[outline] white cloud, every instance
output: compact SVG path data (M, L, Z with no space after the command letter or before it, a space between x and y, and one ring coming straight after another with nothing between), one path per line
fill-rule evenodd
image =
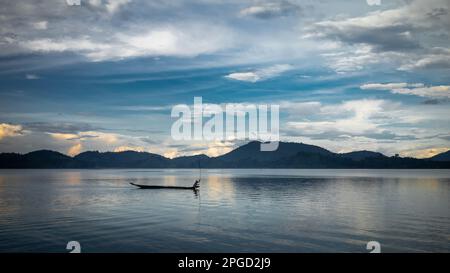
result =
M316 23L309 29L313 35L322 36L334 35L341 38L345 41L352 42L359 42L372 43L383 42L388 43L393 41L386 40L382 41L376 39L384 37L374 37L366 36L366 31L373 31L375 36L377 30L394 31L390 33L386 33L386 35L404 35L409 36L408 31L414 29L430 29L437 26L442 26L450 23L450 20L447 15L450 3L446 0L433 0L427 1L415 0L407 4L397 8L374 11L362 16L332 20L327 20ZM408 37L396 37L400 39Z
M112 15L118 12L122 8L128 4L132 2L132 0L88 0L89 5L96 8L104 8L104 10L109 13L108 14Z
M78 138L78 135L76 134L59 133L58 133L49 133L49 135L50 135L54 138L58 140L70 140L76 138Z
M265 19L276 17L283 16L296 13L300 11L300 7L287 1L277 1L275 2L264 2L256 4L241 10L240 13L243 16L253 16L258 18Z
M378 6L381 5L381 0L366 0L367 4L370 6L374 6L374 5Z
M381 131L371 118L382 110L386 102L382 100L356 100L345 102L339 105L325 106L317 109L318 113L328 117L326 121L292 121L287 123L287 126L299 130L299 133L305 135L313 135L326 134L332 132L337 135L341 134L354 134L358 135L370 133L381 133ZM349 117L337 118L330 118L330 115L335 115L340 114L350 115Z
M48 22L46 21L40 21L32 23L33 28L37 30L43 30L47 29L48 25Z
M116 13L119 9L132 1L133 0L107 0L107 3L104 5L106 6L106 10L111 14L112 14Z
M410 58L410 61L408 61L399 67L399 70L407 70L405 71L417 69L434 68L438 68L450 69L450 49L446 48L441 48L437 47L430 50L431 52L414 58Z
M321 54L326 60L328 66L334 70L339 73L343 73L357 71L362 70L366 68L370 65L382 63L387 63L391 61L396 58L400 54L391 52L374 53L371 46L365 45L360 45L358 46L352 46L353 50L349 51L345 51L326 53Z
M82 149L83 148L81 143L78 143L68 149L67 154L71 156L75 156L81 153Z
M415 96L435 98L450 98L450 86L448 85L430 86L426 86L421 83L412 83L414 84L406 83L389 83L385 84L379 83L372 83L370 84L366 84L359 87L364 90L382 90L389 91L394 94L415 95Z
M90 36L82 36L77 38L69 37L64 37L57 39L43 38L19 42L19 46L27 50L41 52L76 52L81 54L94 61L113 60L135 57L148 56L164 56L191 57L203 54L209 54L217 52L230 46L233 39L233 34L228 29L217 26L186 25L182 27L170 26L163 28L159 28L141 33L134 34L122 33L118 33L113 36L108 38L108 41L99 41Z
M362 0L361 5L315 1L308 4L292 0L286 1L258 0L246 4L238 1L211 1L199 0L192 3L184 1L104 0L87 0L79 7L67 7L63 2L56 4L51 0L44 0L27 3L14 1L3 5L4 13L1 30L4 35L0 39L0 56L34 52L71 52L87 57L92 61L115 60L146 56L164 56L193 57L203 54L215 54L214 59L202 62L202 66L230 64L281 63L307 59L309 65L315 65L323 60L316 54L335 49L346 51L347 56L330 58L329 65L335 65L341 71L357 70L380 59L375 50L369 55L362 52L353 58L349 54L357 52L352 48L343 48L349 44L357 47L370 46L371 50L403 48L407 45L425 45L415 41L425 36L426 45L442 46L448 27L448 1L409 1L405 4L398 2L382 6L380 10L372 13L360 14L365 4ZM421 52L415 54L422 59L409 56L396 58L406 62L402 69L427 66L441 66L443 62L439 56L426 56ZM284 16L301 11L301 16L294 16L266 24L242 17L270 18ZM324 38L328 40L306 41L302 26L313 24L308 30L309 37ZM257 80L254 74L240 75L250 82ZM38 31L30 28L34 23L38 29L48 27L48 31ZM428 38L428 33L441 34L440 38ZM352 17L344 18L343 11ZM241 18L236 18L236 12L240 12ZM18 20L24 24L17 25Z
M76 155L84 151L92 150L109 151L113 151L117 152L130 150L133 151L148 151L148 144L135 137L113 133L106 133L95 131L84 131L76 133L48 133L39 137L43 139L45 135L50 136L52 140L52 146L56 146L58 150L61 150L72 156Z
M447 147L430 148L420 149L416 149L406 150L401 152L400 155L404 157L424 158L429 158L441 153L445 152L450 150L450 146L445 146Z
M204 26L196 25L194 26L187 26L183 28L170 27L152 30L143 34L133 35L121 34L117 36L119 42L123 44L116 53L113 49L110 53L120 56L126 57L131 56L143 56L147 55L154 56L179 56L183 57L196 56L202 54L208 54L216 52L229 46L230 42L233 38L233 34L224 28L213 26ZM104 51L108 54L110 52Z
M224 77L240 81L256 82L262 79L258 75L258 74L254 72L241 72L237 73L232 73Z
M293 66L292 66L288 64L278 64L280 65L276 65L261 69L253 71L245 72L238 72L227 75L224 77L231 79L241 81L253 82L253 83L271 78L276 77L285 72L293 69Z
M348 101L337 104L323 104L317 107L316 111L309 114L291 115L282 127L282 140L309 143L321 146L336 152L346 152L358 150L367 150L378 151L390 155L397 153L404 155L411 155L424 157L426 151L430 153L440 147L448 147L448 120L449 110L447 105L438 105L431 107L422 104L410 106L386 100L365 99ZM392 86L397 87L403 85L397 84Z
M114 152L134 151L139 152L144 152L146 150L145 147L139 146L120 146L116 148L115 147Z
M111 133L106 133L94 131L82 131L84 132L79 132L75 134L59 133L47 133L55 139L60 140L76 141L83 140L89 140L100 141L104 143L111 144L117 143L116 142L120 139L119 135Z
M18 125L9 124L5 123L0 123L0 140L1 140L7 137L13 137L23 135L24 132L22 126Z
M236 148L236 143L232 141L217 141L189 141L181 142L177 141L175 145L170 145L174 142L168 142L164 143L165 147L159 147L154 151L167 157L172 158L182 156L186 156L202 154L212 157L218 156L227 153Z
M315 23L305 28L307 38L316 38L318 42L324 39L339 42L343 45L339 51L329 55L323 55L328 61L329 66L339 72L346 72L360 70L371 64L385 63L391 63L401 70L409 70L421 68L450 68L450 53L446 52L436 53L436 48L432 48L431 44L447 44L450 26L449 12L450 4L447 0L438 0L424 1L416 0L399 7L371 12L362 16L342 18L342 16L332 20L326 20Z
M53 39L40 39L27 41L19 43L21 46L32 51L45 52L55 52L74 51L78 51L86 53L89 52L93 52L101 50L105 50L110 48L110 46L106 44L101 44L94 42L88 37L82 37L78 39L70 38L62 38L57 40Z

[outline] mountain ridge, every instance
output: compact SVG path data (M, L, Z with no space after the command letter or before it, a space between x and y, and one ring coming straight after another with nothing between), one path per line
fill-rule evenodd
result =
M112 168L196 168L200 167L205 168L353 168L357 169L366 168L450 168L450 160L445 159L450 155L449 151L427 159L405 158L396 156L390 157L378 152L366 151L357 151L346 153L335 153L321 147L302 143L286 142L280 142L278 150L270 152L260 152L260 142L252 141L237 148L225 154L215 157L210 157L204 154L169 158L154 153L133 151L111 152L87 151L72 157L50 150L39 150L24 154L12 153L0 153L0 169L13 168L17 169L38 168L79 168L83 169Z
M429 160L436 161L442 161L440 162L450 161L450 150L447 151L442 153L441 153L429 158Z

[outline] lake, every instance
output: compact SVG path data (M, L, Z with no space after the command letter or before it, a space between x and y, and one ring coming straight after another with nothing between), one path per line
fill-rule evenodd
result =
M450 170L235 170L203 169L200 191L196 193L190 190L139 190L128 183L191 186L199 174L199 170L173 169L127 169L123 170L0 170L0 252L68 252L65 245L70 241L79 241L83 252L365 252L367 241L379 241L382 252L450 252Z

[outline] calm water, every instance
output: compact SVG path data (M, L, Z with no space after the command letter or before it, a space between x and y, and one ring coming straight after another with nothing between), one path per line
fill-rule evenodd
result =
M198 176L198 170L0 170L0 252L67 252L65 248L68 241L75 240L80 242L83 252L365 252L367 241L375 240L380 242L382 252L450 252L450 170L203 170L201 188L198 194L188 190L138 190L127 183L132 182L147 184L177 185L190 186Z

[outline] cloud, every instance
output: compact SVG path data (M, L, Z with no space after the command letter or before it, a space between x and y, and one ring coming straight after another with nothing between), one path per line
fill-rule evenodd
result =
M23 126L10 124L4 123L0 123L0 140L1 140L7 137L12 137L19 136L24 134L24 131L22 127Z
M41 78L37 75L33 74L26 74L25 77L27 80L34 80L39 79Z
M34 22L31 24L34 29L39 30L46 30L48 26L48 22L46 21L37 21L39 22Z
M217 20L211 25L209 15L198 17L198 9L193 9L191 4L176 1L112 0L90 0L82 1L82 5L73 7L67 5L64 1L44 0L32 2L18 1L2 4L0 34L0 56L19 56L31 53L40 57L55 53L66 62L80 62L79 56L85 57L87 61L99 61L120 60L141 57L157 57L162 56L187 58L220 52L235 45L235 36L234 29L222 20ZM216 6L220 3L206 3L202 1L199 5ZM53 62L53 58L47 58L45 64ZM43 30L46 26L47 31L36 31L36 27Z
M70 140L78 137L78 135L77 134L73 134L57 133L49 133L52 137L58 140Z
M303 37L321 40L330 40L341 43L341 48L334 55L326 56L332 68L345 72L359 70L368 65L386 62L391 63L401 70L409 70L421 68L450 68L450 55L448 49L442 48L441 53L436 53L436 48L432 44L447 44L450 26L449 12L450 2L443 0L422 1L416 0L399 7L371 12L363 16L340 18L313 23L305 28L306 33Z
M384 100L356 100L345 102L339 105L329 106L324 106L316 110L322 115L328 116L329 113L337 113L347 115L347 117L328 118L324 121L292 121L287 123L287 126L293 128L303 135L319 135L330 134L335 136L344 135L362 135L383 132L371 119L382 110L386 103Z
M85 132L80 132L74 137L68 138L68 140L88 139L95 139L95 141L99 141L110 144L114 144L114 143L118 142L119 138L120 138L119 135L112 133L107 133L92 131L87 131Z
M87 54L90 52L93 52L110 49L110 45L93 42L89 37L85 36L78 39L71 38L49 39L40 39L25 41L20 43L20 47L21 46L26 49L37 52L57 52L72 51L76 51Z
M145 147L139 146L120 146L116 148L115 147L114 152L134 151L139 152L144 152L146 150Z
M429 105L437 105L443 102L442 100L434 99L428 99L424 101L423 100L422 104Z
M107 12L111 14L112 14L116 13L119 9L132 1L133 0L107 0L107 3L105 4ZM93 2L99 2L97 1L90 1Z
M322 107L322 103L318 101L297 102L287 101L281 101L283 102L279 102L280 107L280 111L289 113L290 115L298 117L301 116L305 116L318 113Z
M260 77L256 72L242 72L238 73L232 73L224 77L240 81L256 82L262 79Z
M85 0L80 6L72 7L66 5L65 1L42 0L28 3L24 1L15 1L2 5L3 15L0 39L0 56L15 56L24 57L31 52L32 56L46 61L35 66L51 65L58 60L69 62L92 61L116 61L144 57L178 57L186 60L175 60L179 63L184 62L188 64L198 61L193 57L205 57L204 61L195 64L205 66L218 66L231 63L236 64L286 62L281 58L304 55L305 44L301 44L297 27L293 24L285 25L285 20L280 20L271 32L262 24L236 16L236 12L244 5L238 1L206 1L202 0L184 1L155 1L135 0L120 4L125 1ZM279 17L293 9L295 5L280 1L256 2L254 6L263 5L266 9L279 7ZM30 27L34 22L48 21L48 30L38 31ZM294 19L302 21L303 17Z
M288 64L278 64L280 65L275 65L270 67L264 68L258 70L246 72L241 72L231 73L225 76L226 78L241 81L251 82L254 83L260 81L266 80L270 78L276 77L285 72L293 69L293 66L292 66Z
M212 157L218 156L226 153L232 150L237 147L236 142L230 141L187 141L182 143L178 142L175 144L170 144L166 143L166 146L162 154L167 157L172 158L181 156L185 156L203 154Z
M378 6L381 5L381 0L366 0L367 4L370 6L374 6L374 5Z
M413 32L432 31L448 31L444 27L449 26L450 20L447 15L450 5L447 0L416 1L406 5L396 8L371 12L364 16L334 20L328 20L315 23L308 30L310 35L320 37L334 39L351 44L365 44L373 46L377 51L401 51L415 49L421 47L418 42L414 38ZM440 13L436 13L437 10L443 11Z
M202 54L214 53L229 46L232 39L233 35L229 30L218 26L194 25L186 25L183 27L170 27L158 29L136 35L131 35L123 34L117 35L117 39L124 45L123 54L112 52L112 55L117 55L122 57L137 56L176 56L183 57L196 56Z
M287 1L278 1L276 2L264 2L257 4L251 6L241 10L240 13L243 16L252 16L261 19L268 19L290 15L298 13L302 10L300 7Z
M370 84L365 84L360 87L363 90L382 90L389 91L394 94L415 95L415 96L435 98L450 98L450 86L448 85L430 86L426 86L421 83L389 83L385 84L379 83L372 83Z
M114 133L108 133L93 131L88 131L84 132L79 132L75 134L65 133L50 133L44 134L37 132L32 132L31 136L40 138L41 142L39 143L50 143L45 149L53 149L65 152L72 156L76 155L84 151L92 150L122 152L123 151L149 151L150 145L141 139L143 137L136 137ZM161 148L161 143L154 143L155 146ZM51 139L51 141L47 139L48 135ZM38 149L42 147L35 147Z
M344 73L362 70L368 67L368 66L383 63L389 63L405 55L403 53L385 52L375 53L370 46L364 45L359 46L353 46L353 50L336 52L326 53L321 54L326 60L328 66L334 70L339 73Z
M80 143L78 143L68 149L67 154L71 156L74 156L80 154L82 150L82 144Z
M136 57L155 56L193 57L203 54L211 54L229 47L233 38L233 34L228 30L218 26L196 25L189 25L187 24L182 27L174 26L170 26L158 28L151 30L146 29L144 32L134 33L119 32L113 35L106 40L99 40L88 35L84 35L79 37L68 37L33 39L19 42L19 46L27 51L47 53L56 52L74 52L82 55L93 61L117 60Z
M401 154L401 156L405 157L424 158L429 158L441 153L445 152L450 150L450 147L446 146L448 147L431 148L421 149L415 149L403 151Z
M140 105L131 105L127 106L118 106L114 107L115 110L128 111L142 111L146 112L146 111L150 112L154 112L169 111L171 110L173 106L172 105L160 106Z
M281 140L286 141L313 143L336 152L347 152L357 150L367 150L378 151L390 155L397 153L404 154L422 150L448 146L448 135L446 131L448 127L447 117L449 113L448 107L444 105L438 105L431 107L424 105L406 105L387 100L369 99L345 101L341 103L323 104L316 107L316 111L300 115L290 115L281 127Z
M88 132L81 132L76 134L60 133L48 133L54 138L60 140L67 140L71 141L76 140L83 140L102 137L102 135L98 135L98 133L94 132L90 132L93 134L89 134ZM112 141L113 142L116 140Z
M325 140L329 141L344 140L346 144L352 146L352 140L357 139L372 142L384 142L415 141L428 137L433 130L419 132L417 129L421 127L422 122L426 123L432 120L437 124L443 121L439 121L434 118L435 113L429 109L424 108L420 110L406 108L401 104L386 100L363 99L346 101L339 104L321 104L316 106L315 111L300 115L291 115L288 119L282 131L285 137L306 137L315 142L318 140ZM422 114L419 118L415 112L420 111Z
M327 21L316 23L313 28L317 37L324 37L336 40L350 44L362 44L369 45L376 51L402 51L416 49L420 48L420 45L415 41L411 35L411 27L407 25L383 25L378 21L379 17L382 17L383 12L375 12L377 13L361 18L353 18L342 21Z
M105 11L110 15L115 15L113 14L117 13L124 7L128 4L132 2L132 0L86 0L89 5L93 8Z
M17 152L24 153L36 150L45 149L53 150L68 154L72 156L79 154L81 152L90 150L107 151L121 151L125 150L148 151L152 147L162 153L165 148L161 146L161 142L157 142L150 144L142 140L142 137L115 133L107 133L96 131L86 131L74 133L60 133L62 132L49 133L38 131L24 130L21 125L0 124L0 140L4 139L6 141L0 141L1 152ZM21 135L21 138L7 139L9 137L13 137Z
M92 126L91 124L79 122L26 122L21 125L27 130L48 133L59 133L75 135L80 132L86 131L90 131L99 130L103 128Z
M119 147L151 147L163 153L167 147L159 141L167 136L169 119L160 113L166 109L156 106L182 102L189 94L202 90L208 93L208 101L230 100L230 96L244 95L251 102L280 100L281 124L293 136L328 147L357 147L399 150L427 149L423 143L444 147L439 137L419 143L426 134L448 131L448 100L426 96L427 103L444 102L431 106L407 100L397 108L386 101L379 105L380 109L361 119L361 111L343 107L341 100L355 100L364 96L383 94L392 97L390 91L354 92L355 83L370 75L380 83L405 81L404 77L428 83L422 87L396 87L409 89L426 88L446 83L448 71L416 71L449 68L449 1L395 1L376 7L368 7L365 1L311 1L305 4L294 0L282 1L260 0L244 2L236 0L224 1L196 0L147 1L143 0L123 1L85 0L80 7L68 7L64 1L41 0L37 1L3 1L0 17L0 55L3 59L0 69L4 78L13 84L29 75L42 76L41 85L63 75L66 79L47 86L58 91L56 96L39 97L40 104L33 103L41 92L33 92L24 86L6 86L1 98L4 122L13 121L27 131L20 137L8 138L1 142L2 151L28 151L34 149L49 148L65 152L80 143L83 150L113 150ZM263 90L255 90L255 84L247 84L232 94L223 94L223 80L236 80L250 83L262 81L281 75L280 69L269 70L270 64L294 64L296 69L281 79L279 85L265 85ZM286 125L285 120L314 124L307 135ZM72 114L90 111L90 119L110 129L74 123L88 119L86 115ZM115 132L116 142L108 142L98 132ZM85 100L94 101L100 94L103 100L88 111ZM339 72L361 71L350 75L334 75L323 64ZM88 88L81 88L73 98L74 81ZM49 113L47 107L56 105L60 116ZM105 64L87 64L83 62L116 60ZM406 147L406 138L413 138L416 146ZM59 69L63 65L75 63L74 69ZM186 144L178 153L192 153ZM73 122L52 124L55 118ZM298 79L303 74L312 75L310 79ZM373 110L376 104L360 104ZM48 133L63 134L57 139ZM195 70L213 67L221 69ZM39 120L47 124L30 123ZM407 74L394 69L408 70ZM123 109L112 109L121 104ZM130 128L130 117L135 126Z
M381 6L384 10L361 15L360 5L314 1L306 6L296 1L253 1L246 5L239 1L216 1L194 0L190 2L176 0L172 1L114 0L85 0L81 6L69 7L62 1L42 0L29 2L23 1L11 1L2 5L2 25L0 39L0 55L18 56L33 53L39 57L54 53L73 62L80 61L79 55L90 61L124 60L129 58L166 56L171 57L188 58L187 62L196 61L189 58L199 56L211 58L201 64L206 65L273 63L283 63L298 58L308 58L309 64L323 61L316 54L326 47L340 45L339 49L348 53L356 52L353 48L345 48L346 44L357 47L369 46L375 55L365 56L361 55L351 61L358 67L364 66L365 60L374 63L380 51L395 50L398 54L408 48L423 50L430 46L443 46L449 38L427 38L433 34L447 35L448 4L444 1L433 1L418 5L415 0L410 4L397 3ZM441 66L439 58L414 52L416 57L404 58L400 55L396 60L406 60L403 68L428 65ZM268 25L242 17L267 19L300 14L302 16L292 16L292 20L277 20ZM305 41L301 26L310 25L307 31L310 37L320 41ZM43 27L47 21L47 31L36 31L33 25ZM346 11L353 16L347 19L338 13ZM254 75L242 75L250 80L254 80ZM49 57L46 62L57 62ZM236 12L240 13L240 17L236 19ZM425 57L422 61L417 59L421 56Z
M424 69L450 69L450 48L444 48L436 47L431 49L429 53L419 56L415 58L412 58L408 61L399 67L399 70L404 70L409 71L407 70Z

